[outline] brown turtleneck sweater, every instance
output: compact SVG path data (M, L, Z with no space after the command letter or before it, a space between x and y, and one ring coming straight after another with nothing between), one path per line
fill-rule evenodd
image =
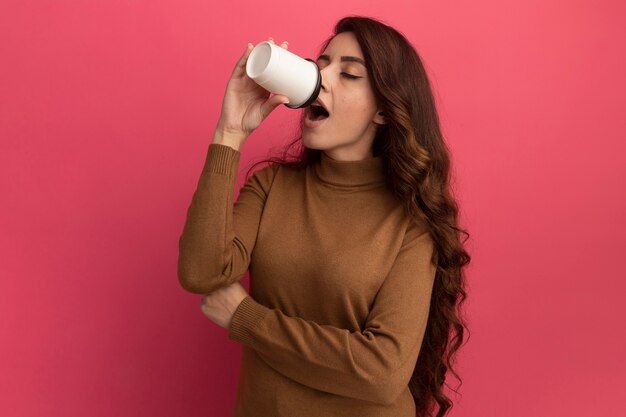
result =
M299 171L273 164L257 170L241 187L237 201L232 203L240 152L226 145L211 143L179 242L178 277L182 287L193 293L206 294L238 281L250 270L250 295L243 300L234 313L228 332L228 338L243 344L238 391L232 415L238 417L315 417L338 416L415 417L415 405L408 386L419 353L426 325L436 267L431 261L433 242L425 227L409 220L402 207L385 185L382 156L356 161L340 161L332 159L322 152L321 162Z

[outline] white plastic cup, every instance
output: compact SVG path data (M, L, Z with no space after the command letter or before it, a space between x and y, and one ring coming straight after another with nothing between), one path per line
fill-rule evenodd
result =
M255 46L247 59L246 70L247 75L260 86L274 94L286 95L290 101L284 105L290 108L300 108L309 106L319 95L321 84L321 73L316 63L311 59L301 57L269 41L264 41Z

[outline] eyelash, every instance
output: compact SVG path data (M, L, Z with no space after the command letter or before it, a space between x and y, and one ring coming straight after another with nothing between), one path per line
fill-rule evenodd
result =
M358 79L363 77L357 76L356 76L349 74L345 72L340 72L342 73L340 74L349 79Z

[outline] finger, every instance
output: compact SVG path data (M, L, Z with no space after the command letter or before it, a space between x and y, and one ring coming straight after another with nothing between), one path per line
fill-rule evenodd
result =
M271 37L269 37L268 41L272 43L275 43L273 38Z
M242 74L245 70L247 60L254 46L250 43L248 43L245 50L243 55L242 55L237 63L233 72L233 73L238 74Z
M262 116L264 120L275 108L284 103L288 102L288 97L283 95L275 94L270 97L269 99L264 102L261 108Z
M248 43L244 52L239 61L240 66L246 67L245 66L245 64L253 48L253 45L250 43Z
M288 49L288 43L287 41L283 41L280 46L284 48L284 49Z

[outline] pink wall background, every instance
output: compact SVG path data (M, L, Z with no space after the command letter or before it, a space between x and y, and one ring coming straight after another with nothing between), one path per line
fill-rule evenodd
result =
M626 407L620 400L626 375L623 295L625 234L625 44L623 39L626 3L618 1L431 2L322 1L308 9L298 2L118 1L97 2L3 0L0 7L0 415L7 417L62 416L230 416L238 376L240 345L227 339L227 332L201 315L199 296L185 292L176 281L177 242L219 113L226 81L248 42L289 40L292 52L311 57L341 16L355 13L380 18L405 33L423 57L436 92L443 130L453 154L463 225L471 232L468 315L472 333L459 358L458 368L464 380L450 416L555 416L626 415ZM279 106L244 145L238 187L250 162L292 139L297 113Z

